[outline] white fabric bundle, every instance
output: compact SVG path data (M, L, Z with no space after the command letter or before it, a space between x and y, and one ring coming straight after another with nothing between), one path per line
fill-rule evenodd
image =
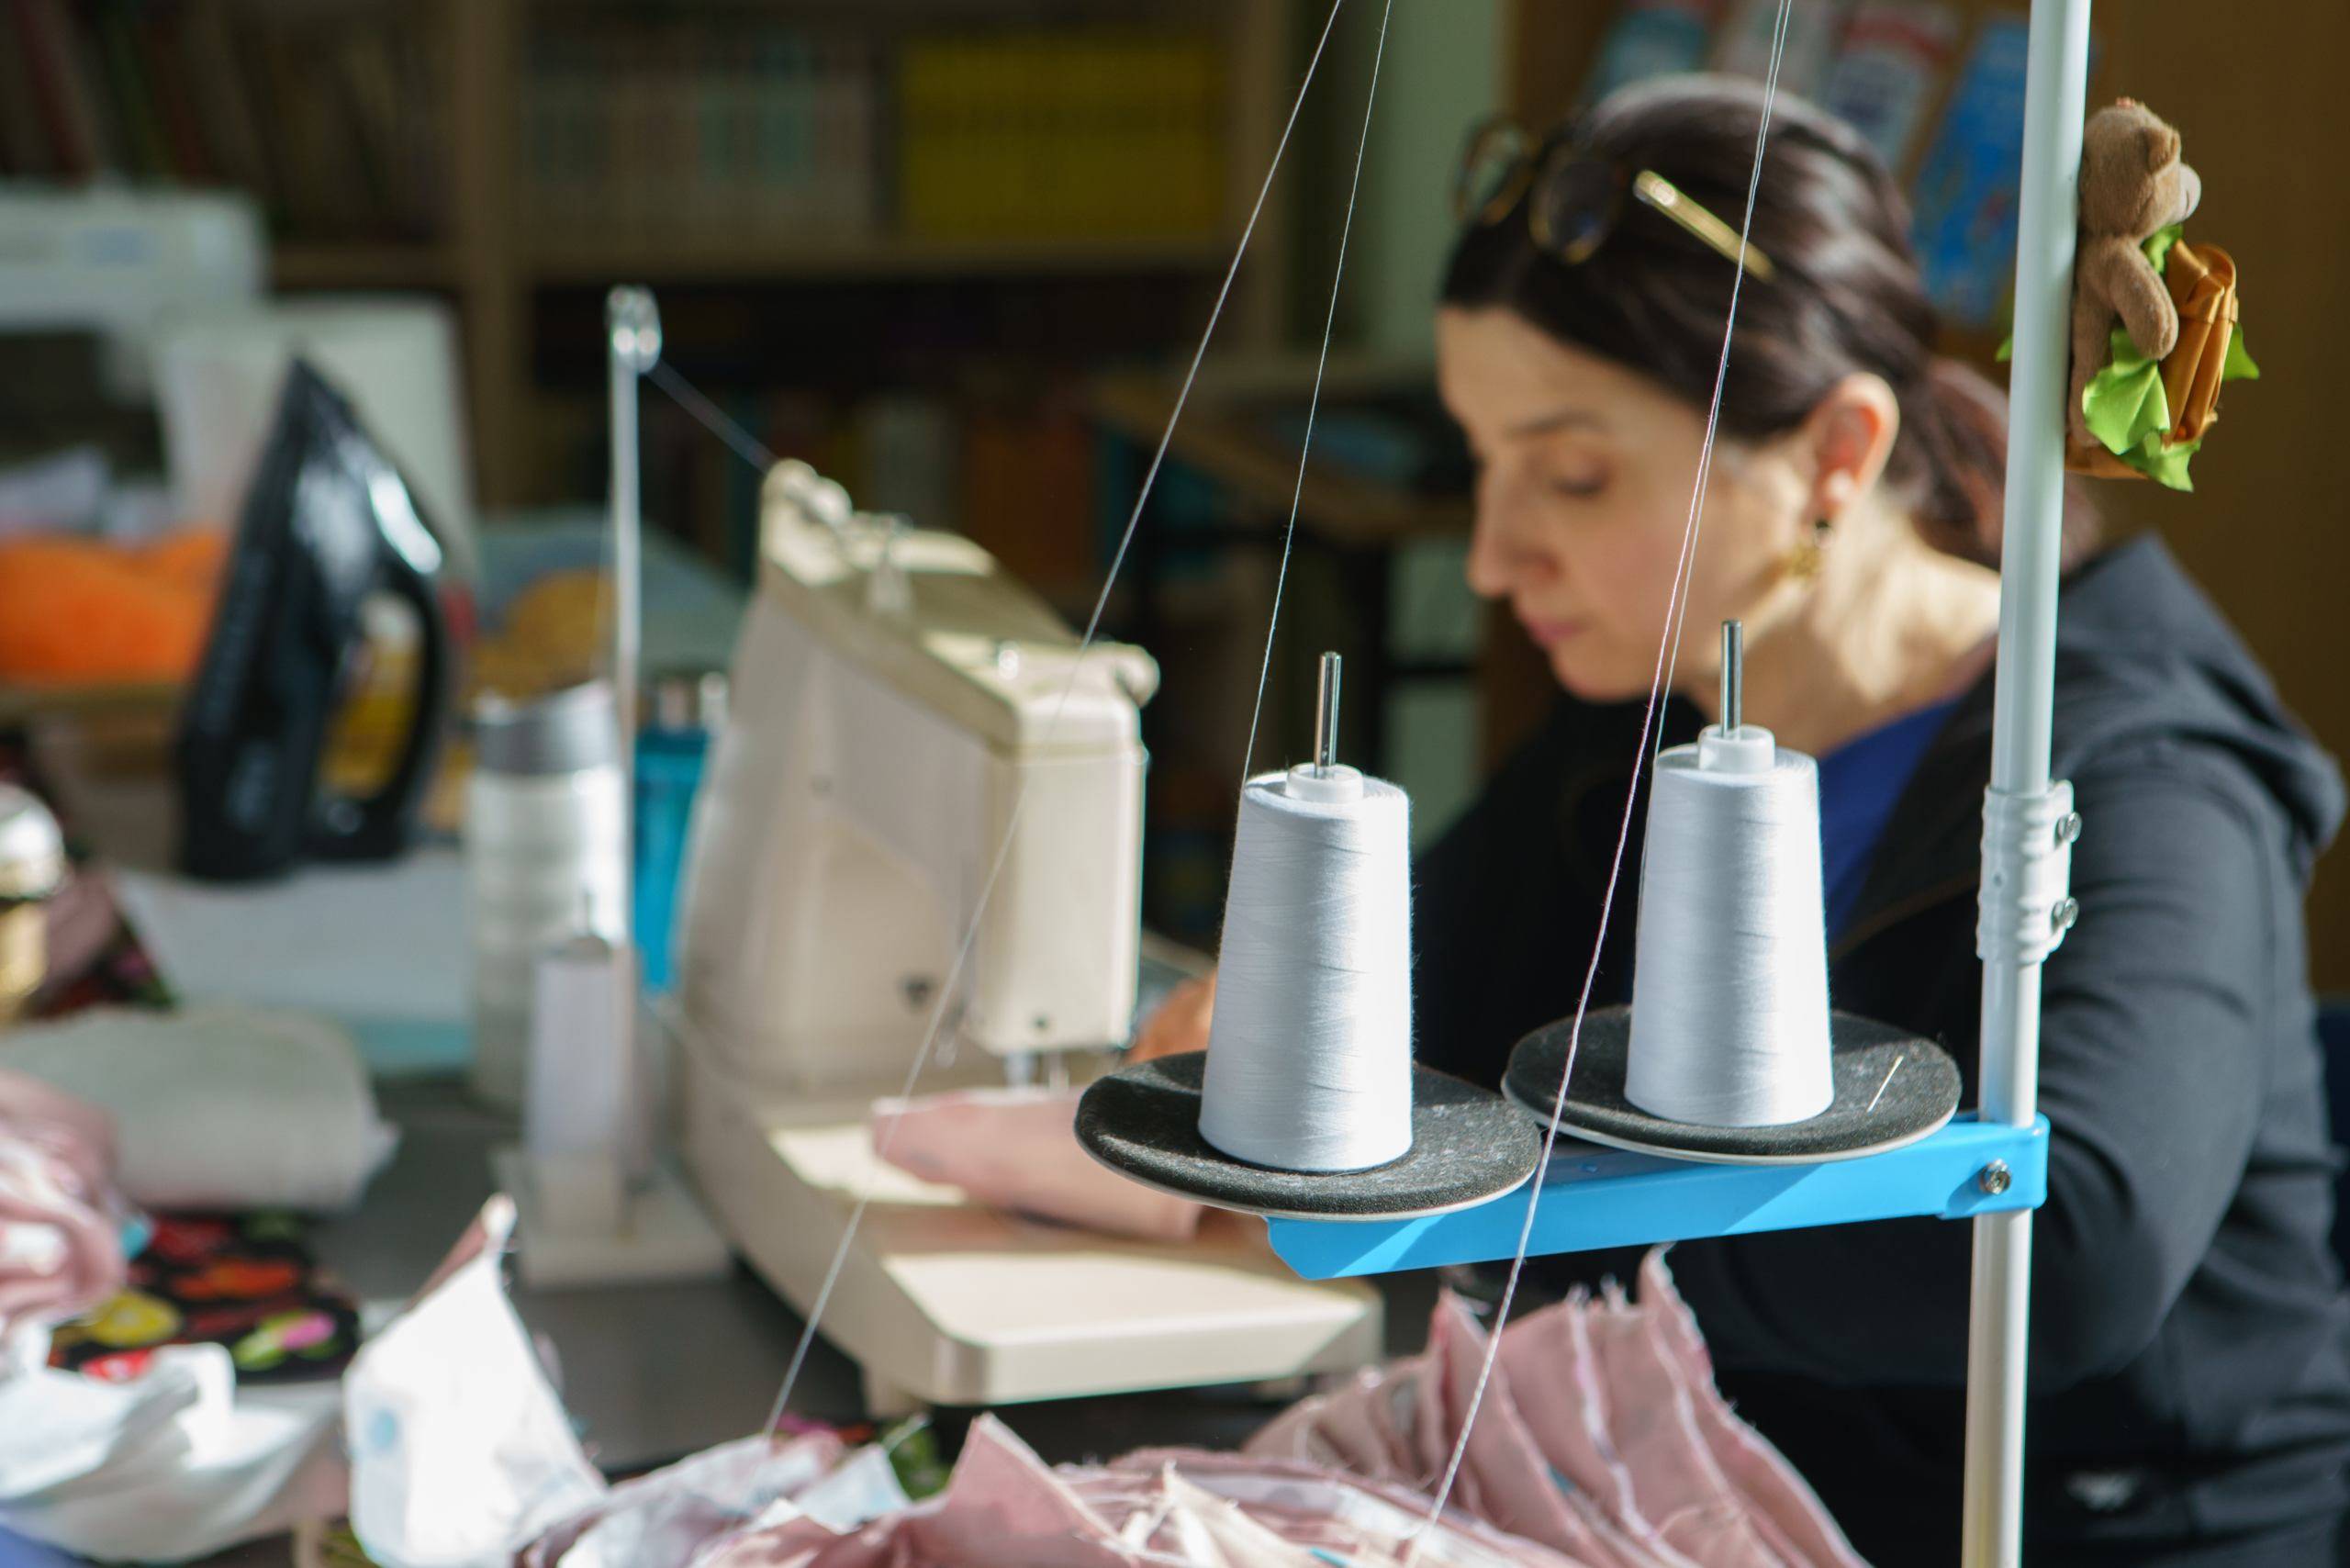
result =
M397 1145L397 1132L380 1119L357 1047L342 1030L313 1016L207 1004L173 1013L105 1007L0 1035L0 1063L110 1112L117 1126L121 1188L134 1202L158 1208L288 1208L328 1212L352 1206Z
M334 1515L342 1506L345 1478L333 1402L317 1389L238 1396L229 1351L216 1344L159 1349L140 1376L114 1383L47 1367L48 1335L36 1329L0 1350L0 1528L101 1561L181 1562L201 1557L238 1542L283 1532L304 1519Z
M595 1504L608 1489L588 1462L501 1285L498 1261L513 1232L514 1205L503 1195L492 1199L418 1299L361 1348L342 1383L346 1440L352 1462L349 1519L372 1558L390 1568L503 1568L534 1537Z

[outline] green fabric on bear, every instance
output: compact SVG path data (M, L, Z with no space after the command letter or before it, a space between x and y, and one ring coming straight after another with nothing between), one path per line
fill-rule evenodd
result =
M2115 328L2109 337L2109 362L2091 377L2082 393L2082 409L2087 429L2109 450L2127 462L2150 434L2158 436L2171 427L2171 416L2160 375L2159 362L2140 351L2123 328Z
M2168 488L2189 493L2193 487L2188 474L2188 461L2200 447L2201 439L2172 446L2165 445L2160 433L2149 436L2134 452L2120 454L2121 460Z
M2200 440L2168 446L2164 440L2172 421L2158 362L2140 353L2125 330L2116 328L2109 341L2111 362L2093 375L2081 395L2084 420L2090 432L2121 461L2170 488L2189 492L2188 462L2200 446ZM2221 384L2260 376L2239 330L2232 333L2221 373ZM2171 249L2180 237L2181 226L2173 225L2150 237L2141 248L2159 275L2164 272Z
M2223 385L2231 381L2258 379L2261 374L2245 348L2243 332L2239 329L2232 335L2224 361L2221 378Z
M2157 361L2139 352L2125 329L2116 326L2109 338L2109 363L2092 376L2081 394L2083 419L2091 434L2121 461L2170 488L2191 492L2188 465L2202 441L2166 445L2164 440L2173 422ZM2221 384L2260 377L2240 330L2232 333L2221 375ZM2146 238L2140 248L2157 275L2165 275L2169 253L2181 236L2184 225L2171 225ZM2012 359L2013 337L2000 343L1995 356L2000 364Z

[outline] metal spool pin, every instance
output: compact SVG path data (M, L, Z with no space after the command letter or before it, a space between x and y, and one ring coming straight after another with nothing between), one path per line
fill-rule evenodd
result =
M1724 621L1721 630L1721 657L1719 728L1724 736L1734 736L1742 725L1742 624L1735 619Z
M1341 678L1341 657L1337 652L1326 652L1320 656L1315 728L1315 769L1317 776L1325 775L1336 765Z

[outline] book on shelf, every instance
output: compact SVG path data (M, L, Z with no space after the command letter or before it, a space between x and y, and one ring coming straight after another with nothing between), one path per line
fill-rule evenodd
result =
M1722 0L1626 0L1601 42L1584 84L1580 102L1585 108L1623 86L1659 76L1698 69L1706 60Z
M1818 98L1842 37L1849 6L1841 0L1788 0L1785 28L1779 27L1779 0L1737 0L1719 34L1712 69L1761 81L1768 75L1775 33L1779 43L1778 90L1806 98Z
M1214 40L1197 36L1072 31L913 40L902 50L898 73L901 221L911 235L952 240L1208 239L1218 233L1225 209L1223 56Z
M195 110L205 155L220 179L252 194L268 208L277 206L276 183L272 170L257 94L249 79L246 58L231 28L228 10L218 3L184 6L164 36L163 48L185 66L181 77Z
M43 137L43 164L12 171L22 175L53 174L70 179L86 179L106 169L111 158L93 113L86 66L75 38L73 19L62 0L11 0L10 16L27 69Z
M1929 297L1946 319L1964 329L1989 330L2005 315L2012 289L2021 176L2023 97L2028 34L2023 17L1998 16L1984 22L1956 81L1937 133L1928 147L1913 196L1913 239Z
M156 185L234 185L262 202L281 236L309 240L376 241L420 239L439 227L440 73L431 30L415 12L375 9L260 7L224 0L7 0L0 8L0 176L68 185L103 178Z
M1952 6L1929 0L1869 0L1855 11L1822 92L1822 106L1857 129L1890 170L1906 169L1930 111L1954 59L1963 19Z
M1911 237L1928 295L1946 319L1964 331L1988 332L2006 315L2013 264L2020 161L2026 19L2020 6L1975 10L1941 0L1796 0L1789 12L1778 90L1808 96L1857 129L1886 166L1906 181L1912 208ZM1641 80L1693 69L1707 58L1715 69L1758 77L1766 72L1778 15L1774 0L1623 0L1595 59L1585 98Z
M713 12L689 16L616 14L532 40L522 91L524 185L531 211L553 244L588 240L717 241L729 240L852 237L870 233L879 218L879 146L884 78L878 43L853 31L794 27L755 13Z
M853 24L798 25L752 11L683 14L616 12L534 39L528 52L521 107L529 207L551 246L589 240L789 242L869 237L892 227L914 241L1043 241L1214 237L1225 211L1224 55L1212 38L1092 28L914 36L894 42Z

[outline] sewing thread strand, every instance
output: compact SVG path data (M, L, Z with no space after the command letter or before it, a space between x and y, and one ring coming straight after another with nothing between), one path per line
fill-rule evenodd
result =
M1202 1137L1228 1155L1275 1169L1332 1172L1362 1170L1398 1159L1412 1147L1408 799L1393 786L1342 770L1357 782L1342 804L1292 800L1279 774L1250 781L1263 707L1375 106L1393 0L1385 0L1277 573L1246 749L1219 965L1219 987L1200 1119Z
M1678 601L1683 598L1711 462L1754 207L1793 0L1778 0L1750 189L1740 227L1739 261L1727 312L1723 341L1680 559L1667 607L1668 624L1661 640L1657 669L1651 683L1590 961L1576 1006L1564 1068L1535 1172L1528 1184L1525 1216L1478 1378L1461 1429L1420 1531L1406 1551L1406 1563L1416 1562L1426 1529L1440 1516L1457 1480L1482 1406L1523 1271L1558 1133L1558 1128L1620 875L1644 761L1650 756L1660 698L1673 655L1677 654Z
M1355 215L1393 0L1385 0L1350 188L1333 272L1326 325L1303 434L1291 509L1286 523L1268 623L1268 633L1240 777L1245 784L1253 767L1259 723L1269 680L1270 669L1318 409L1333 334L1353 220Z
M656 360L645 373L670 398L741 458L763 474L778 464L777 455L664 360Z
M1083 664L1083 655L1095 639L1112 591L1251 241L1344 1L1334 0L1204 330L1083 633L1069 677L1044 733L1047 738L1056 733ZM983 918L1023 820L1028 797L1024 783L1015 798L1002 839L926 1026L923 1042L908 1069L898 1097L908 1098L935 1049L941 1025L956 995ZM772 1431L786 1408L871 1198L870 1184L859 1195L826 1270L762 1431ZM872 1156L878 1163L886 1153L889 1128Z

